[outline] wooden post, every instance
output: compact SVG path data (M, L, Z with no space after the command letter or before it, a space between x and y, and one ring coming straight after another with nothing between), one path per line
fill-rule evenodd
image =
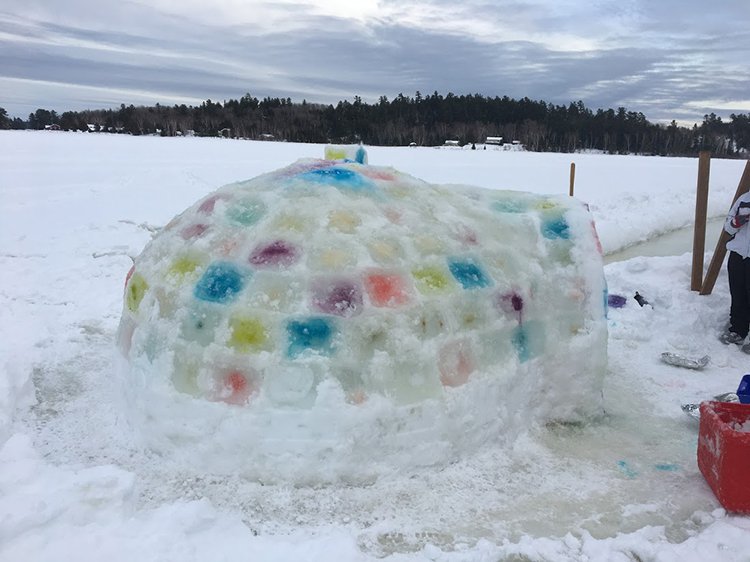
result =
M703 283L703 270L705 247L705 240L706 222L710 169L711 152L702 150L699 154L698 177L697 184L694 231L693 249L691 277L691 290L696 291L700 291Z
M570 171L569 192L569 196L573 197L574 195L575 172L575 163L571 161L570 167Z
M729 236L723 229L718 241L704 281L700 290L700 295L710 295L717 279L726 254L726 244L729 240ZM741 195L750 190L750 160L746 164L744 171L739 183L734 197L732 201L732 205Z

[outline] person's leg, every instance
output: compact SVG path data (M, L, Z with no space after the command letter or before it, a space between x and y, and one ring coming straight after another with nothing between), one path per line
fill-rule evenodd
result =
M745 258L742 262L742 269L744 285L744 304L745 302L744 314L741 318L742 324L738 324L738 328L745 330L742 332L737 331L740 335L744 333L746 336L750 331L750 258Z
M735 252L730 252L727 269L728 273L731 298L730 313L730 332L734 332L743 338L747 336L750 325L750 259L743 259L740 255Z

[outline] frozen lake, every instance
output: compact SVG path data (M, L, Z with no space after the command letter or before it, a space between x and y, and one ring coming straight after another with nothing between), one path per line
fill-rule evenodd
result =
M589 204L609 262L626 246L636 257L621 256L603 267L610 293L626 296L626 307L608 310L608 367L601 414L584 424L531 425L509 444L500 440L449 464L391 474L364 484L306 486L248 480L237 474L212 474L197 470L190 458L171 458L142 446L141 437L127 424L113 342L122 309L123 282L135 256L150 240L152 231L221 185L280 168L301 157L321 157L323 146L219 140L0 131L0 269L0 352L4 376L0 378L0 560L225 561L339 560L392 562L501 560L528 561L748 561L750 519L724 513L696 466L697 423L680 411L680 403L694 403L734 389L747 368L747 356L716 341L728 313L728 291L723 270L711 296L699 296L689 290L692 228L671 233L639 247L635 243L693 222L697 159L577 154L577 197ZM390 166L434 183L462 183L494 189L519 189L536 193L566 193L570 155L374 147L369 150L370 163ZM745 162L713 161L708 215L720 217L730 204ZM679 369L659 361L662 351L712 358L704 372ZM721 222L712 220L705 247L712 252ZM631 298L636 289L654 305L642 308ZM174 431L190 432L189 423Z

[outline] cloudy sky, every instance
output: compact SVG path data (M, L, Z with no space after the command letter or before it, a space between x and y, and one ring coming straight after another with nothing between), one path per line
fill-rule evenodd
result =
M257 97L291 97L293 101L332 103L358 95L370 103L382 96L446 93L522 97L564 104L581 99L590 109L623 107L644 113L650 121L700 122L710 111L727 119L731 113L750 113L750 0L366 0L3 0L0 4L0 105L12 116L25 117L39 107L59 111L119 106L185 103L195 105L209 98L215 101L237 98L248 92Z

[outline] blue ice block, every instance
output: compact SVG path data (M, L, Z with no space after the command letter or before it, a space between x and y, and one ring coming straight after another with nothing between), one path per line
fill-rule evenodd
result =
M243 275L236 266L228 262L217 262L209 266L197 284L194 290L194 296L198 299L211 302L224 303L231 301L241 292L244 287L245 281Z
M327 319L319 317L310 317L303 319L289 321L287 325L288 346L287 351L288 357L294 359L309 350L324 355L330 355L333 350L332 341L335 330L331 322Z
M464 289L474 289L487 287L491 285L491 281L487 276L479 265L472 261L468 260L459 260L453 259L448 262L449 269L454 278L461 284Z
M339 188L355 191L368 191L374 188L373 184L362 175L354 171L345 168L337 167L330 167L303 173L300 179L333 186Z
M542 226L542 235L548 239L569 239L570 237L569 226L566 220L561 216L556 218L543 221Z

